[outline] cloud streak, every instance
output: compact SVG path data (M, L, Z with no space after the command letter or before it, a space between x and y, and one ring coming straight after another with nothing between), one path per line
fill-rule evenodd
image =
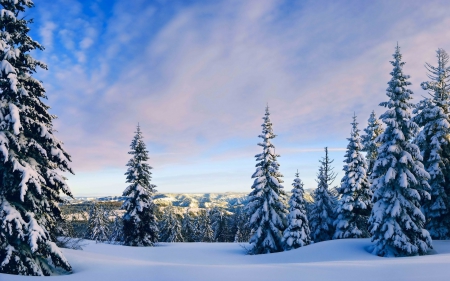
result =
M443 1L419 2L303 1L299 4L289 1L216 1L209 3L194 2L108 1L96 1L91 5L75 0L48 2L44 1L36 3L38 13L34 14L39 32L34 36L51 48L38 55L50 65L48 73L39 73L47 88L53 110L60 118L55 122L60 137L73 157L75 171L81 172L123 167L128 158L128 146L138 121L141 125L154 163L164 169L174 169L174 173L181 173L183 165L195 165L207 161L231 161L247 154L250 158L259 151L256 144L265 105L269 102L276 135L276 145L287 154L305 152L314 147L345 147L353 111L357 114L362 128L373 108L379 115L384 110L377 105L386 99L385 92L391 68L389 61L397 40L403 48L406 73L412 75L413 89L418 99L422 93L418 84L426 79L424 61L434 63L434 50L439 47L450 49L448 40L450 20L444 12L449 4ZM306 162L315 167L318 159L308 158ZM72 7L66 15L58 12L64 7ZM297 160L292 159L285 166L292 167ZM251 166L241 173L252 174Z

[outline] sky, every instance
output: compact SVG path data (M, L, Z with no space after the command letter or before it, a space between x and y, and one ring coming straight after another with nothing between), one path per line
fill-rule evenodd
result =
M250 192L256 162L254 156L262 150L258 145L265 108L269 105L274 132L277 136L274 141L286 187L289 192L297 168L307 189L316 187L315 179L325 146L329 148L337 176L336 186L343 176L342 167L353 114L357 115L360 130L364 128L373 109L378 116L385 111L378 103L388 100L385 92L390 76L392 55L398 42L406 64L403 71L410 75L416 103L427 94L419 85L428 79L424 63L436 64L435 50L439 47L450 51L450 1L323 1L241 0L193 1L96 0L88 1L66 0L34 0L35 7L26 11L24 16L35 20L30 26L30 35L46 47L44 51L34 51L32 55L48 64L48 70L39 70L35 76L42 81L47 92L51 113L59 116L53 123L71 158L74 175L66 174L74 196L95 196L120 195L127 185L125 177L131 141L139 122L149 154L153 182L161 193Z

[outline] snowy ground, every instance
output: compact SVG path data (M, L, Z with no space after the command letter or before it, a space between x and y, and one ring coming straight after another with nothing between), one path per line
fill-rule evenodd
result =
M450 272L450 241L434 241L434 249L428 256L401 258L381 258L370 254L366 250L370 243L369 239L349 239L323 242L287 252L254 256L245 255L243 249L236 243L161 243L158 247L146 248L138 248L115 245L89 243L83 251L63 250L75 271L72 275L49 277L29 277L0 274L0 281L17 280L49 280L53 281L66 280L98 281L137 280L191 280L195 281L208 280L306 280L331 280L335 281L346 280L397 280L449 280Z

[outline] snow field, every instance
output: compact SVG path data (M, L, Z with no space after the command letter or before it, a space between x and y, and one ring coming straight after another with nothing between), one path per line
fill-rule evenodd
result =
M344 239L317 243L291 251L262 255L245 255L244 250L238 243L160 243L155 247L129 247L117 245L89 243L82 251L63 249L64 254L73 267L73 274L64 276L42 277L19 276L0 274L0 281L49 280L54 281L71 280L96 281L105 280L109 281L130 280L155 280L159 281L172 280L234 280L331 280L335 281L364 280L402 281L423 280L448 280L450 261L450 241L433 241L434 248L429 255L399 258L383 258L370 254L367 250L371 244L370 239Z

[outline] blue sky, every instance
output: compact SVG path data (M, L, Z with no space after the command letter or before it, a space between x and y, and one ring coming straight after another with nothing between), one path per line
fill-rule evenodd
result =
M72 157L75 176L68 175L70 185L75 196L120 194L126 186L124 173L129 156L128 151L137 123L141 125L150 155L150 164L153 168L153 181L161 192L221 192L230 191L249 192L255 165L254 155L260 152L258 141L265 104L269 104L275 133L279 136L274 139L286 187L290 191L294 173L298 168L306 188L314 188L319 159L323 156L323 147L330 147L339 181L352 116L355 111L362 130L372 109L379 115L384 111L378 104L386 99L385 91L391 69L389 61L398 41L406 61L405 72L410 75L416 101L426 94L420 87L420 82L427 80L424 62L434 63L436 48L450 49L449 1L279 1L268 0L246 1L134 1L110 0L86 1L67 0L53 1L35 0L36 7L27 11L25 17L34 18L30 34L45 46L47 50L33 54L48 64L49 70L36 73L47 89L51 112L59 117L55 122L59 137Z

